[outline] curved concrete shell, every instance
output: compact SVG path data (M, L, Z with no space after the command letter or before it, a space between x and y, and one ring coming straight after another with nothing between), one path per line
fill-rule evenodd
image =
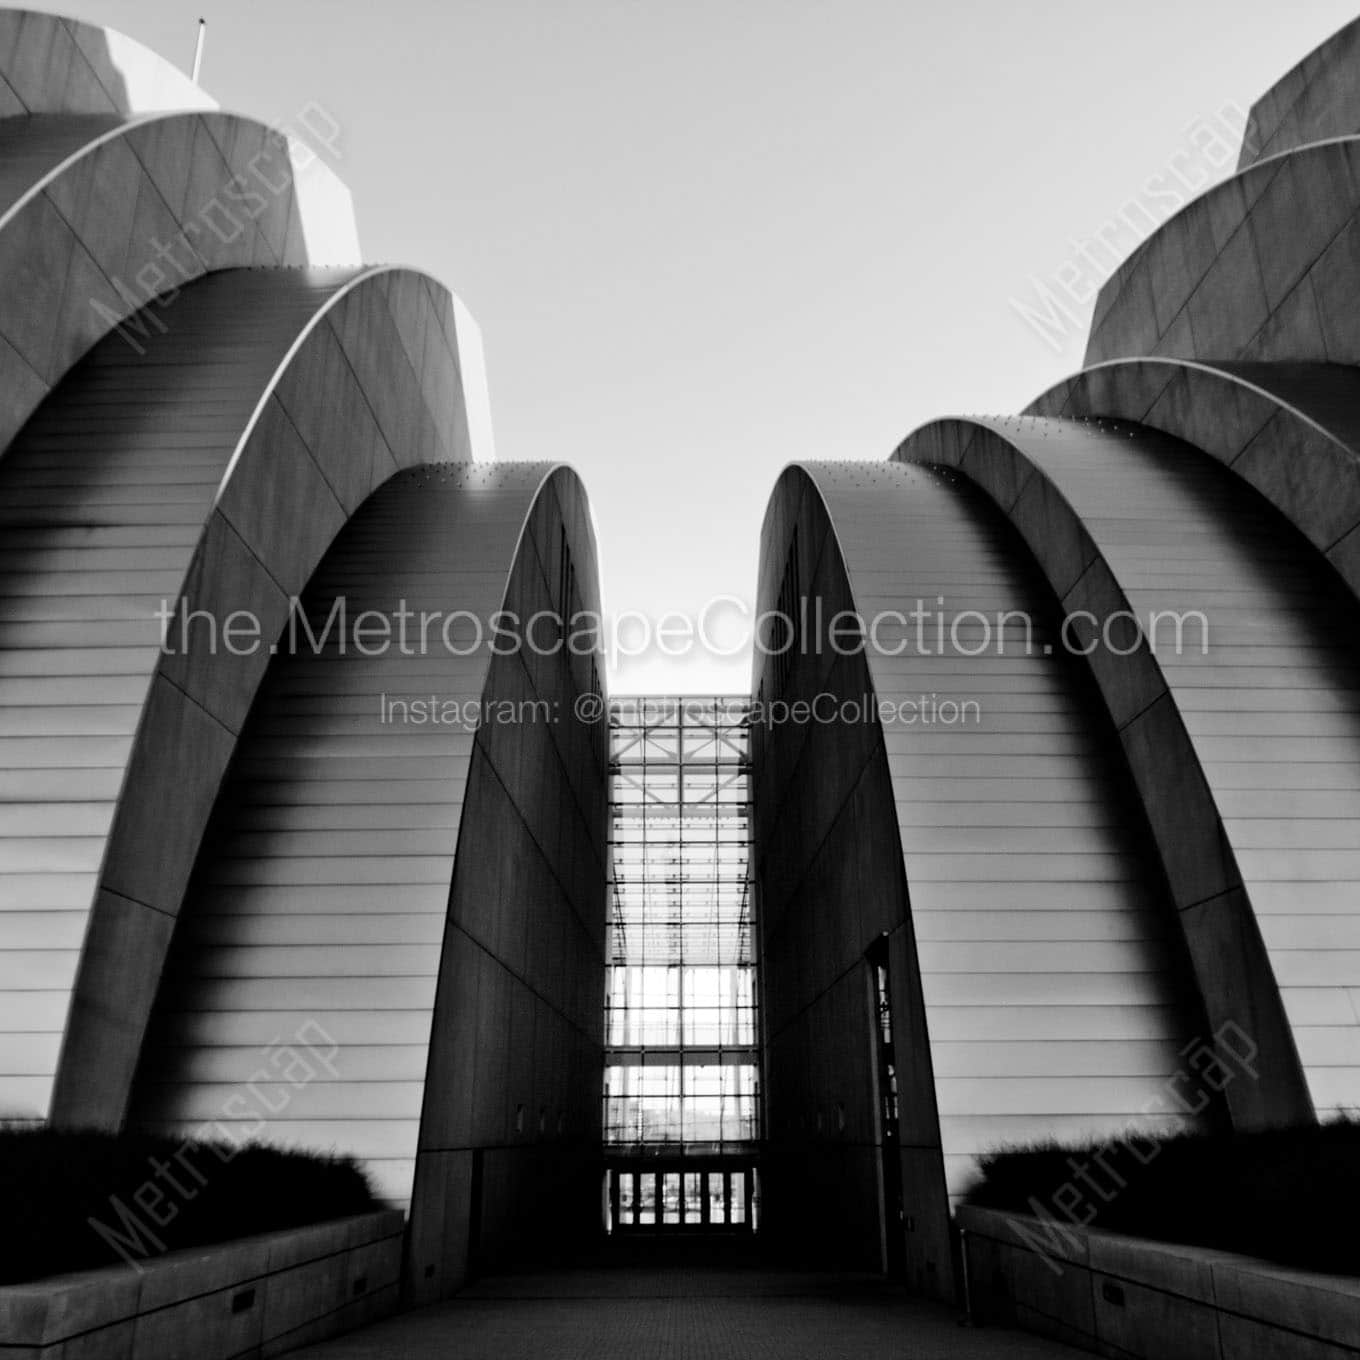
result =
M0 120L0 444L7 444L43 398L92 344L115 329L134 352L165 330L180 287L211 270L250 265L358 265L360 257L347 191L313 152L295 140L253 121L216 112L131 116L58 113Z
M1029 414L1056 417L1109 417L1135 422L1171 435L1213 456L1262 494L1325 557L1355 595L1360 596L1360 377L1351 366L1307 363L1212 363L1170 359L1133 359L1096 365L1061 383L1031 403Z
M591 1058L598 1066L603 982L598 905L590 902L599 859L556 899L537 884L535 938L508 938L517 903L478 888L470 917L449 909L457 850L462 878L505 856L527 864L526 847L502 845L514 822L488 809L487 761L503 770L496 789L513 789L525 751L548 751L572 723L519 708L557 703L579 691L560 674L566 658L492 657L487 621L549 593L540 559L561 534L573 561L582 563L574 609L599 607L584 495L570 473L531 464L424 467L393 475L345 526L306 590L308 627L273 663L241 738L168 957L156 1018L143 1046L132 1121L187 1135L206 1128L242 1141L266 1128L269 1139L361 1156L386 1199L409 1203L424 1104L429 1147L449 1101L444 1060L430 1064L431 1031L441 970L480 969L487 989L508 978L530 997L497 1021L525 1013L529 1031L511 1038L513 1062L490 1112L497 1142L514 1143L514 1104L539 1106L548 1101L552 1136L568 1109L577 1139L590 1133ZM397 609L429 613L433 627L364 653L347 630L366 610L394 621ZM586 782L558 805L581 810L569 833L599 852L602 815L597 789ZM299 1086L262 1057L271 1044L313 1050L314 1078ZM444 1045L466 1044L477 1023L457 990L443 1004L461 1012ZM484 1115L472 1072L456 1081L458 1106ZM515 731L513 753L505 754L502 727L537 722L544 731ZM552 1060L533 1068L535 1024ZM563 996L563 978L594 980L574 996ZM588 657L578 684L597 686ZM492 729L478 739L483 713Z
M605 734L596 631L572 648L463 647L467 623L503 612L599 615L594 537L583 489L565 468L496 466L476 324L448 291L412 270L361 267L347 191L297 138L230 115L133 43L51 15L0 15L0 114L0 174L0 798L0 1117L75 1126L145 1126L346 1151L368 1166L382 1195L409 1206L414 1292L433 1297L514 1248L528 1216L547 1213L573 1238L594 1224L603 1018ZM434 648L367 650L375 617L434 616ZM355 621L348 648L327 632L334 604ZM299 127L323 139L334 125L314 108Z
M1360 980L1350 915L1360 868L1360 666L1354 650L1354 601L1338 589L1279 517L1206 455L1138 426L1024 418L1007 421L940 422L915 433L896 455L901 460L955 467L984 489L1023 535L1069 616L1118 731L1166 868L1211 1024L1236 1023L1260 1047L1260 1078L1227 1091L1236 1122L1282 1123L1353 1105L1360 1090L1356 1015L1349 999ZM1169 620L1176 631L1197 619L1205 634L1155 642L1155 629ZM1103 640L1091 638L1092 621L1116 621Z
M45 12L17 9L0 10L0 117L43 114L126 115L166 110L215 109L218 105L180 69L132 39L112 29Z
M111 335L59 386L0 462L5 539L4 673L0 702L10 721L4 761L13 799L0 867L7 949L32 951L0 997L6 1031L24 1033L25 1070L5 1077L5 1113L80 1124L120 1122L161 959L217 786L267 661L267 653L229 650L222 639L191 631L160 650L161 606L222 620L235 610L249 611L271 642L335 534L372 489L403 465L468 459L472 451L460 383L460 346L450 295L415 274L377 271L220 272L188 286L140 355ZM58 1069L51 1050L63 1028L66 1042Z
M1099 292L1085 358L1087 366L1114 359L1160 356L1207 360L1289 360L1353 364L1360 361L1360 320L1352 303L1360 289L1360 139L1350 137L1309 145L1251 166L1214 187L1172 217L1127 260Z
M609 755L597 643L563 623L600 613L594 534L580 481L558 464L495 465L477 329L452 295L416 271L361 266L347 191L296 137L220 112L180 73L119 36L53 16L7 11L0 29L0 1118L299 1144L354 1155L408 1215L403 1295L425 1302L518 1255L591 1237L600 1218ZM1084 371L1036 399L1027 418L933 422L879 465L812 463L786 469L771 499L761 542L759 608L789 615L784 645L759 657L750 744L765 1133L757 1156L766 1239L952 1295L957 1254L950 1213L986 1151L1004 1143L1300 1123L1360 1104L1360 687L1360 159L1350 25L1256 105L1240 171L1167 222L1100 292ZM751 1163L705 1187L660 1164L630 1174L634 1227L747 1227ZM667 892L693 867L680 832L658 852ZM682 727L658 777L688 782Z
M1292 68L1251 106L1238 168L1243 169L1263 159L1315 142L1360 132L1360 88L1355 79L1355 68L1360 59L1360 19L1344 26Z
M813 464L784 473L771 502L762 543L760 609L794 613L795 655L758 661L756 714L774 700L776 718L752 745L768 1035L769 1223L795 1242L850 1241L928 1290L948 1294L950 1198L966 1185L976 1154L1011 1141L1110 1132L1134 1109L1146 1120L1198 1069L1205 1035L1237 1045L1239 1070L1199 1112L1243 1128L1304 1123L1360 1102L1360 943L1355 908L1360 886L1360 397L1357 385L1360 180L1351 24L1257 104L1239 172L1170 219L1110 280L1097 300L1085 370L1038 397L1024 418L938 420L911 434L888 467ZM830 701L832 720L779 714L782 701ZM868 646L866 655L836 654L837 629ZM980 706L974 730L958 714L969 699Z
M859 706L855 719L769 729L759 753L756 811L767 1017L771 1224L776 1233L868 1239L877 1258L877 1234L895 1227L841 1222L845 1205L870 1203L883 1143L863 1062L871 1047L863 960L882 935L888 944L897 1036L902 1200L917 1226L905 1239L909 1277L922 1287L949 1293L948 1211L975 1176L976 1156L1003 1143L1178 1128L1194 1121L1170 1094L1187 1045L1205 1033L1176 939L1175 915L1108 718L1081 661L1059 648L1057 602L1018 537L987 499L956 475L896 465L810 464L785 472L770 503L762 544L761 609L773 609L790 574L806 584L810 610L827 620L844 608L878 624L865 654L837 658L821 639L778 686L780 658L768 658L759 677L762 699L828 697ZM935 621L909 613L940 598L962 626L937 639ZM792 1112L817 1110L815 1133Z

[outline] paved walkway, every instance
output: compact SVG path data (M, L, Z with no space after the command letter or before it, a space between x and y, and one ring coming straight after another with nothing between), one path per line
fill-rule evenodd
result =
M1014 1331L961 1328L953 1311L909 1299L874 1278L748 1269L668 1269L613 1267L499 1277L482 1281L448 1303L414 1311L293 1355L308 1360L614 1360L861 1360L1076 1360L1084 1353Z

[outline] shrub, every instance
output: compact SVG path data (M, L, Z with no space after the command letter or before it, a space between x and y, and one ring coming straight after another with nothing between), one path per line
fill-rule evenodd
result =
M1188 1133L1154 1139L1136 1135L1066 1147L1053 1143L1001 1149L981 1158L982 1179L965 1197L970 1204L1147 1238L1197 1245L1260 1257L1296 1267L1337 1273L1360 1274L1360 1243L1353 1226L1360 1216L1360 1123L1345 1118L1322 1125L1238 1134Z
M40 1127L0 1127L0 1196L7 1231L0 1236L0 1283L14 1283L65 1272L112 1265L169 1251L356 1214L379 1207L363 1170L352 1159L262 1146L180 1139L152 1134L54 1130Z

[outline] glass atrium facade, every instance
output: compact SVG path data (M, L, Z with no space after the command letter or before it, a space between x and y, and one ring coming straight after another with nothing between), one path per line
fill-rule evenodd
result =
M755 1156L760 1131L756 969L750 881L751 810L748 702L737 697L616 699L611 705L611 874L609 907L604 1125L614 1226L752 1227Z

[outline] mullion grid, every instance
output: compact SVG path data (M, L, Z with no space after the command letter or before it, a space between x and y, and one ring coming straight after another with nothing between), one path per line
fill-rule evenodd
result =
M749 736L743 707L728 700L616 701L611 708L611 904L608 947L609 964L606 1141L611 1143L752 1141L756 1136L755 999L749 892L750 820Z

